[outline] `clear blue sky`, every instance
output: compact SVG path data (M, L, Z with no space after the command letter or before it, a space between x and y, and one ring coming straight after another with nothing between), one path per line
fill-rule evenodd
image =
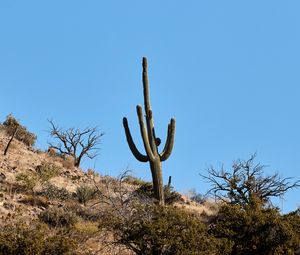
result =
M102 174L117 175L128 167L140 178L149 179L149 166L134 159L127 145L122 125L122 116L127 116L134 139L142 151L142 145L135 108L136 104L143 103L141 77L141 56L148 56L151 97L157 134L164 140L169 119L175 116L177 123L175 145L172 155L163 165L164 179L172 175L174 188L183 192L195 187L198 192L204 192L209 188L199 176L209 165L230 167L234 159L247 159L256 152L258 161L269 166L265 171L270 174L277 171L284 176L300 177L299 161L300 157L300 26L300 1L173 1L95 1L29 1L10 1L0 1L0 84L1 88L0 107L0 118L2 122L10 112L38 136L37 147L46 149L49 137L46 131L49 127L47 119L51 119L63 127L83 127L99 125L101 130L107 134L102 139L101 154L96 161L84 160L83 168L94 167ZM283 203L284 211L295 210L300 204L300 190L288 192Z

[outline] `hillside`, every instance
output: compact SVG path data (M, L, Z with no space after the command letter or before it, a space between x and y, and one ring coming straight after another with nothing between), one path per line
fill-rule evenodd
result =
M22 243L21 247L24 254L135 254L120 243L114 244L118 239L113 231L103 224L103 219L109 219L117 211L126 215L132 213L133 203L142 205L153 204L153 199L145 193L140 192L140 187L148 184L125 173L118 179L107 176L102 176L92 169L85 171L73 166L72 159L52 152L44 152L26 145L14 138L5 157L3 152L11 137L5 130L4 126L0 127L0 211L2 234L0 238L0 252L5 245L11 249L5 254L20 254L16 245L16 238L20 239ZM176 195L171 208L180 208L200 217L205 221L217 212L218 205L206 202L202 204L191 201L172 191L171 194Z

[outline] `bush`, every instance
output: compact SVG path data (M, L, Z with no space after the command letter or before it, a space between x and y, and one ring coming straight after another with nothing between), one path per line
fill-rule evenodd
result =
M294 254L300 254L300 209L283 216L283 220L292 227L292 235L288 244L289 245L285 245L282 250L283 250L284 254L292 254L292 253L288 251L294 251Z
M72 251L76 248L77 244L73 241L64 236L57 234L55 236L51 236L48 229L46 225L38 223L32 223L29 225L22 223L19 222L15 223L10 223L2 227L0 233L0 255L59 255L66 254L70 251Z
M66 200L70 198L71 196L71 195L64 187L60 188L48 182L46 182L41 192L39 192L39 195L45 196L50 199L55 199Z
M98 173L93 169L89 168L87 171L87 175L93 177L99 177L100 176L99 173Z
M94 198L96 193L96 190L93 188L89 186L83 185L85 186L81 186L77 187L76 192L76 196L79 202L84 204L85 206L86 204L86 202Z
M19 201L19 202L33 206L42 207L47 208L48 206L47 200L44 198L39 196L29 195L27 196Z
M44 211L39 215L39 219L43 222L48 224L49 226L54 227L64 227L69 228L73 226L78 220L77 216L73 213L72 212L68 212L61 208L51 207Z
M3 122L3 126L4 126L7 133L7 134L11 136L15 131L16 128L18 128L18 130L16 134L15 133L15 138L23 143L28 146L33 146L36 141L37 138L36 135L28 131L26 127L22 126L11 114L7 116L5 121Z
M73 202L66 204L64 208L68 211L70 211L72 212L82 219L86 221L90 221L97 222L101 219L102 215L101 214L97 208L85 207L84 207L76 202L75 201L71 201Z
M278 210L273 208L269 209L257 208L248 207L244 208L240 205L224 205L220 210L213 223L211 231L216 237L225 239L231 242L231 250L228 254L237 255L242 254L246 255L255 254L300 254L295 252L295 247L298 247L298 253L299 251L300 243L299 230L298 231L298 235L295 230L299 228L300 222L298 218L297 228L295 223L295 229L291 223L279 214Z
M195 189L191 189L190 191L189 189L189 196L190 200L195 202L201 204L205 202L205 198L202 194L198 193L197 193Z
M76 223L73 229L73 233L74 238L79 241L80 239L80 242L84 242L90 238L96 235L99 231L98 223L89 221L83 221Z
M174 190L172 186L168 188L167 184L164 188L165 196L165 204L169 204L169 205L182 200L181 194L175 191ZM154 198L154 194L153 187L152 183L148 182L146 183L135 190L136 193L140 195L149 197L150 198Z
M149 184L152 184L149 182L147 182L141 179L131 175L126 175L123 181L132 185L141 186Z
M20 182L28 190L32 192L34 191L34 187L40 184L48 185L48 180L58 175L61 171L59 167L54 164L46 162L43 162L42 164L36 167L36 172L34 173L30 172L24 173L20 173L16 176L16 180Z
M56 165L55 164L44 161L42 164L36 167L36 171L40 180L40 181L45 182L49 180L54 177L58 176L59 175L61 171L60 167L59 167Z
M34 188L38 183L39 181L38 176L30 173L20 173L16 175L16 180L20 182L25 188L31 192L33 192Z
M64 168L69 169L73 169L74 167L74 162L73 158L67 155L63 154L61 155L60 156L62 160L62 164Z
M152 205L137 205L133 207L130 213L124 214L108 214L101 222L100 226L106 228L114 233L116 243L123 245L137 254L149 255L156 254L166 255L187 254L191 255L196 254L218 254L219 241L212 236L208 234L206 225L198 220L196 217L188 213L172 207L163 207Z

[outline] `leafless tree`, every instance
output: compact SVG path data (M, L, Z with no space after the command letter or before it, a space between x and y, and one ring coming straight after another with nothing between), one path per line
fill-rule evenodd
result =
M264 205L271 204L270 197L282 197L288 190L300 187L300 180L291 183L291 177L285 178L280 177L278 173L272 175L266 176L263 175L263 171L266 166L259 164L254 164L255 154L249 160L243 161L239 160L235 162L232 167L232 171L226 171L223 166L221 170L215 170L212 166L208 170L208 176L200 175L212 185L212 188L206 193L213 195L221 200L229 202L233 204L250 205L260 202Z
M71 128L64 130L59 127L52 122L54 121L48 120L51 125L50 134L56 139L60 141L57 144L49 143L49 147L56 149L60 153L64 155L70 155L74 160L74 166L79 167L81 160L85 156L91 159L95 158L99 154L96 152L100 149L97 146L100 144L101 138L105 133L99 133L97 127L90 128L88 127L82 130L75 128Z

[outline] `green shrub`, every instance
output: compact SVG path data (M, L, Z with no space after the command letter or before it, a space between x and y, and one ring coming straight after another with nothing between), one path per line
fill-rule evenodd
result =
M39 184L43 184L47 187L48 183L49 182L47 181L56 176L60 173L61 169L57 166L54 164L46 162L43 162L42 164L36 167L36 172L32 173L32 172L21 173L17 174L16 179L18 181L28 190L32 192L33 192L35 186Z
M56 165L55 164L44 161L40 166L39 164L36 168L36 171L41 182L45 182L49 180L54 177L58 176L61 172L61 168Z
M295 211L283 216L283 221L290 226L291 229L290 230L291 232L290 241L282 247L283 254L294 254L289 251L293 250L295 255L296 254L300 254L300 207L299 209Z
M165 184L164 190L165 200L165 204L169 204L169 205L182 200L182 198L181 194L175 191L174 190L172 186L170 187L169 187L166 185ZM153 187L152 183L148 182L146 183L135 190L135 192L139 195L146 196L150 198L154 198L154 194Z
M54 236L51 235L47 226L43 224L32 222L29 225L19 222L15 223L9 223L4 226L0 227L0 255L5 255L62 255L74 250L78 245L72 240L64 236L57 234Z
M66 211L62 208L51 207L44 211L39 215L39 219L43 222L48 224L49 226L54 227L64 227L69 228L73 226L78 220L77 216L72 212L70 212Z
M218 254L219 241L212 236L208 234L206 225L190 214L181 210L171 207L163 207L152 205L135 205L129 213L123 214L116 213L108 215L102 219L100 226L114 232L115 242L126 247L137 254L149 255L156 254L166 255L187 254L191 255L196 254Z
M50 255L69 254L74 254L74 248L75 248L79 245L73 239L69 238L68 238L62 234L57 234L57 235L47 238L44 245L44 250L42 254L45 255Z
M33 192L34 187L38 184L39 180L38 176L34 174L30 173L20 173L16 175L16 180L20 182L25 188L31 192Z
M213 222L211 231L216 237L225 239L231 242L231 252L228 254L237 255L242 254L246 255L257 254L299 254L300 240L298 229L298 235L292 224L284 217L279 214L278 210L273 208L265 209L261 208L243 207L239 205L224 205L221 209ZM296 230L300 225L300 221L298 218ZM295 253L295 247L298 247L298 253Z
M84 204L85 206L86 204L86 202L94 198L96 193L96 189L89 186L83 185L85 186L81 186L77 187L76 192L76 196L79 202Z
M15 133L15 138L23 143L28 146L33 146L36 141L37 138L36 135L28 131L26 127L22 126L11 114L7 116L5 121L3 123L3 127L4 125L6 132L9 134L7 135L12 135L15 131L16 128L18 128L18 130L16 134Z
M71 195L64 187L60 188L48 182L46 182L43 186L43 188L41 192L39 192L39 195L45 196L50 199L55 199L66 200L70 198L71 196Z

